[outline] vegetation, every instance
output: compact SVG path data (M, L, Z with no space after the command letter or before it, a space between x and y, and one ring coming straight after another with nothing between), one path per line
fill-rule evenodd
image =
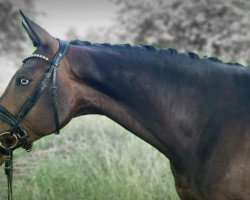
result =
M118 125L104 117L90 116L86 116L74 120L65 128L59 136L52 135L35 142L32 153L26 153L19 149L15 154L14 193L16 200L52 200L56 199L67 200L73 199L78 200L82 199L87 200L156 200L175 200L179 199L175 191L173 178L169 167L169 163L167 159L155 149L138 138L129 133ZM0 186L1 188L0 199L6 199L7 184L1 168L0 179Z
M95 40L95 38L103 38L104 42L119 43L128 42L134 44L150 44L161 47L175 48L182 51L190 51L204 55L217 57L227 62L234 60L245 65L245 61L249 59L250 47L250 23L248 23L250 16L249 7L250 9L250 1L242 0L188 0L184 1L180 0L135 0L110 0L118 5L119 9L114 20L113 26L106 28L106 32L100 29L100 31L93 30L86 37L81 37Z
M51 135L38 141L34 145L34 150L30 153L26 153L21 150L15 151L14 191L15 200L52 200L56 199L65 200L155 200L179 200L175 191L173 178L169 166L169 162L165 157L152 147L104 117L85 116L72 121L62 132L60 136ZM211 0L163 1L162 0L152 1L116 0L111 0L120 6L114 25L105 31L95 31L84 37L90 39L94 36L105 41L121 43L127 42L153 44L159 47L171 47L222 57L229 57L240 62L249 59L250 33L249 14L250 2L242 0L220 0L215 3ZM24 9L31 17L36 15L35 7L32 0L12 1L0 0L0 53L2 65L1 73L5 75L0 81L1 88L6 81L6 77L9 72L10 68L3 56L18 55L22 54L27 37L20 24L19 8ZM0 170L0 199L7 199L7 185L3 167Z
M10 56L10 55L14 58L18 57L24 53L23 51L28 38L23 30L20 19L20 15L19 10L22 9L26 13L32 16L36 16L36 8L35 8L33 0L24 0L14 1L4 0L0 0L0 54L1 58L5 56ZM30 45L30 40L29 43Z

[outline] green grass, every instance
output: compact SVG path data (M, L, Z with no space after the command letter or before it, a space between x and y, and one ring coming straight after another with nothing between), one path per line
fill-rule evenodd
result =
M165 157L152 147L106 118L98 116L86 116L74 120L65 128L59 136L52 135L35 142L32 153L27 153L22 150L16 150L15 155L14 190L14 200L52 200L56 199L65 200L161 200L175 200L179 199L175 191L173 178L169 166L169 162ZM1 167L0 178L0 199L6 199L6 181Z

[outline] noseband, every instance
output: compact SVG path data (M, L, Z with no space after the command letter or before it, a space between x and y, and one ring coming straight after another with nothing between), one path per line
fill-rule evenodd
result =
M58 113L57 102L57 95L56 72L57 68L59 67L60 61L65 54L69 45L66 41L58 39L59 43L59 47L53 59L52 60L42 55L37 54L33 54L23 60L23 64L29 59L36 58L41 59L50 64L50 68L45 74L43 79L40 83L34 90L30 96L26 101L19 111L16 117L10 113L7 109L0 105L0 119L12 127L10 132L5 132L0 134L0 151L5 157L5 172L7 176L8 182L8 199L11 200L12 198L12 172L13 168L12 164L13 156L13 151L15 148L22 147L27 151L31 151L32 147L32 143L28 140L28 136L25 130L21 126L22 121L35 104L43 92L52 76L52 93L51 97L52 101L53 112L56 130L55 128L55 133L59 134L60 129ZM9 137L9 141L5 142L7 137ZM13 141L15 141L11 144L7 144Z

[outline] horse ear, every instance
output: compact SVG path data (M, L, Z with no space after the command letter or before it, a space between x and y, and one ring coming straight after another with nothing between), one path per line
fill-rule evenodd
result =
M55 38L54 38L46 31L34 22L27 17L26 17L24 13L20 10L20 13L22 17L22 24L29 37L32 41L34 46L36 47L43 46L48 46L55 41Z

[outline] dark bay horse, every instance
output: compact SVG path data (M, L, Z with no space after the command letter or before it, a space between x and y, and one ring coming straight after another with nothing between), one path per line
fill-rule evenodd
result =
M176 188L181 200L245 200L250 199L250 68L231 63L225 64L213 58L200 58L194 53L179 53L173 49L156 49L148 45L141 46L98 44L80 41L73 41L68 44L60 60L60 64L57 70L57 107L59 128L63 127L74 117L89 114L99 114L107 116L162 152L170 161L175 180ZM31 20L23 16L24 20L23 25L33 43L37 47L33 55L26 59L22 67L17 70L0 100L0 105L12 116L14 121L19 115L25 103L44 79L44 74L56 64L47 61L53 59L60 48L60 42ZM51 102L52 90L52 82L50 78L46 88L15 128L4 120L0 120L0 133L10 132L18 127L26 131L29 144L53 132L57 129L53 106ZM7 143L12 143L11 134L4 135ZM13 145L13 150L21 145L22 141L18 137L17 145ZM1 162L4 156L0 154Z

